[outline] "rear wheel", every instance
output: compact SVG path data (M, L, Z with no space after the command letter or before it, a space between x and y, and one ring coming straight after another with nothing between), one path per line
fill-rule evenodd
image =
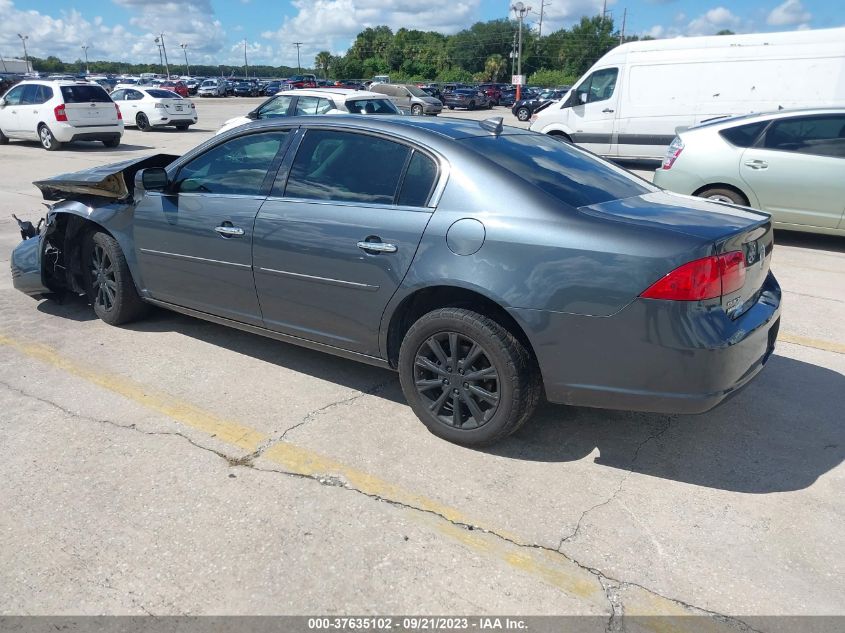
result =
M42 124L38 130L38 134L40 142L43 148L49 151L56 151L62 148L62 143L56 140L51 131L47 125Z
M152 126L151 126L147 116L143 113L139 113L136 117L136 123L139 130L143 132L147 132L151 130Z
M541 392L540 378L532 357L523 344L500 324L482 315L463 308L442 308L424 315L409 330L402 343L399 361L400 379L405 396L415 413L433 434L459 444L475 446L489 445L513 433L530 417L537 405Z
M467 110L474 110L475 108L475 103L472 101L471 100L467 106Z
M105 322L112 325L118 325L139 319L146 314L148 307L140 298L136 289L124 255L117 241L105 232L93 232L86 240L82 253L86 287L96 315Z
M179 123L181 124L176 124L176 129L181 131L185 131L189 129L189 124L183 123Z
M738 192L731 189L720 187L709 187L696 194L697 196L720 202L730 203L744 206L748 206L749 202L743 195Z
M526 121L530 118L531 114L530 110L526 107L522 107L517 110L516 115L519 121Z
M411 110L411 114L415 116L419 116L423 114L423 109L421 105L417 104L416 104L412 106Z
M116 136L104 141L103 142L105 146L110 148L114 148L119 146L121 140L120 136Z

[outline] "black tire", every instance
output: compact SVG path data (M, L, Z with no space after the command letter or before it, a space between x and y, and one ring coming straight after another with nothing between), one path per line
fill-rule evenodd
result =
M42 147L48 151L56 151L61 149L62 143L56 140L48 126L45 123L38 127L38 134Z
M121 141L121 136L116 136L102 142L106 147L111 148L115 148L119 146Z
M97 231L88 235L82 250L82 261L85 286L96 315L105 322L111 325L118 325L137 320L145 316L149 308L141 299L138 294L124 255L117 241L105 232Z
M447 106L449 110L454 110L455 108L454 106L450 105L451 106Z
M490 103L489 100L486 106L486 109L492 109L493 105L491 101Z
M471 100L467 106L467 110L470 111L474 110L475 108L475 103L472 101Z
M139 130L143 132L149 132L152 128L147 117L144 113L138 113L136 117L136 124Z
M516 116L519 121L525 121L529 120L531 116L531 112L529 108L525 107L521 107L517 109Z
M415 116L421 116L423 113L423 108L420 104L416 104L412 106L411 110L411 114Z
M700 197L718 201L726 202L743 206L748 206L749 204L748 200L741 194L734 190L721 187L709 187L695 194Z
M0 129L0 145L5 145L9 143L9 139L2 131L2 129Z
M515 336L494 320L467 309L451 307L435 310L421 317L407 332L400 348L399 370L402 389L413 411L432 433L451 442L468 446L483 446L492 444L513 433L527 421L535 409L542 391L539 374L531 354ZM462 365L469 358L469 367ZM495 402L491 402L490 396L495 396Z
M181 131L185 131L189 129L189 124L185 123L179 123L181 124L176 124L176 129Z

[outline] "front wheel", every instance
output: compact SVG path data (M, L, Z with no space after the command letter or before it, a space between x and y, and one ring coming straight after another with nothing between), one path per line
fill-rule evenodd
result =
M532 414L539 400L541 389L539 374L528 350L513 334L492 319L464 308L442 308L424 315L408 331L402 343L399 360L400 381L406 398L417 416L433 434L450 441L467 446L480 446L492 444L516 431Z
M104 232L93 232L84 243L82 254L85 274L86 288L96 314L103 321L111 325L118 325L139 319L147 312L148 306L141 299L138 294L124 255L117 241L110 235Z
M139 113L136 117L136 123L139 130L143 132L149 132L152 128L147 116L143 113Z
M38 131L40 142L43 148L49 151L56 151L62 148L62 143L56 140L51 131L47 125L42 125Z
M416 104L412 106L411 110L411 114L415 116L419 116L423 114L423 109L421 105L417 104Z
M471 101L468 105L466 109L470 111L475 109L475 103Z
M526 121L530 119L531 114L529 109L525 107L522 107L517 110L516 114L519 121Z

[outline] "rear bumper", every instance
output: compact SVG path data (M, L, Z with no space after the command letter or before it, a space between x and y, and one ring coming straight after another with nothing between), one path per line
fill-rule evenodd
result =
M123 122L115 124L91 126L76 126L65 123L54 123L50 124L50 129L57 141L64 143L82 140L100 141L122 136L124 129Z
M720 307L693 303L638 299L612 317L598 317L516 309L509 310L526 332L538 358L548 399L553 402L580 406L666 413L696 414L708 411L745 386L758 374L772 354L777 336L781 310L781 291L776 279L769 273L757 302L739 318L731 320Z

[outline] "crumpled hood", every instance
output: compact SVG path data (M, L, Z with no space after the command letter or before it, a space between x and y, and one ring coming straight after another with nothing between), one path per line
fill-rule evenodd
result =
M141 158L129 160L57 176L32 183L40 189L45 200L60 200L68 198L70 194L90 195L115 199L122 199L131 196L135 174L142 169L153 167L165 167L180 157L163 153Z

